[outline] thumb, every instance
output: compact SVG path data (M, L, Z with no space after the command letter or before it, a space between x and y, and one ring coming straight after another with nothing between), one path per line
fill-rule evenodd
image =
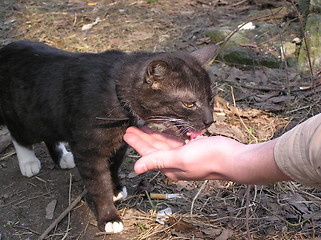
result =
M148 154L143 157L142 157L135 163L134 167L135 173L139 174L155 169L159 169L159 170L167 168L171 168L173 164L172 165L171 159L176 159L172 156L174 156L174 151L170 150L166 150L168 151L156 151Z

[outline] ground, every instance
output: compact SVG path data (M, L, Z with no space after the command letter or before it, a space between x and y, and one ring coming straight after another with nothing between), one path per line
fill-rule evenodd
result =
M128 152L121 173L121 178L129 193L129 198L116 204L125 223L125 229L121 234L107 235L99 232L96 226L96 220L89 200L82 198L76 205L49 233L44 232L49 226L83 191L83 185L76 169L68 170L57 169L53 164L43 144L36 144L35 149L36 155L42 160L42 170L37 176L30 178L23 177L20 173L14 149L11 145L0 154L0 240L39 239L42 234L45 239L219 239L308 239L321 237L321 191L292 182L263 186L246 186L228 182L217 181L197 182L171 181L158 172L154 171L138 176L133 172L133 163L139 156L132 150ZM236 29L238 25L253 18L253 12L284 6L287 10L294 6L296 1L244 1L202 0L198 1L186 0L145 0L139 1L95 0L91 1L83 0L45 1L5 0L0 2L0 46L21 39L40 41L62 49L81 52L97 52L110 49L119 49L125 51L147 50L152 51L194 50L211 43L212 39L204 35L206 30L214 26L227 25ZM248 65L229 65L221 61L215 61L209 70L217 90L216 104L214 109L216 122L209 128L208 135L221 135L233 138L244 143L253 143L265 141L276 137L311 116L320 112L320 102L317 69L315 73L315 85L311 84L311 74L304 75L286 65L276 68ZM263 52L277 52L277 44L282 37L295 38L301 23L297 19L298 13L294 10L281 18L270 17L259 20L263 22L272 22L278 29L274 36L264 33L270 37L258 46L254 42L244 43L243 47L255 48ZM150 199L141 189L142 184L154 193L180 193L184 197L170 200ZM157 211L171 207L173 214L162 224L156 221ZM57 201L55 207L48 210L53 215L51 219L46 219L46 209L52 201Z

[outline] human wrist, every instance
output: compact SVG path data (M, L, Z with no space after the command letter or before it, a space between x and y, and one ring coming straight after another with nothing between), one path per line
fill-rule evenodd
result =
M221 143L217 145L220 150L214 149L214 153L212 153L212 158L214 158L209 166L211 166L211 172L210 179L221 180L235 181L236 183L240 179L239 174L240 174L238 164L240 157L246 146L245 144L238 142L234 140L223 137L216 137L216 140Z
M237 154L239 155L238 161L234 160L237 166L237 168L234 173L233 173L236 177L235 181L240 183L249 184L257 184L257 185L274 183L278 181L285 180L290 180L278 167L275 162L274 157L274 147L277 140L275 139L273 140L261 143L248 145L244 145Z

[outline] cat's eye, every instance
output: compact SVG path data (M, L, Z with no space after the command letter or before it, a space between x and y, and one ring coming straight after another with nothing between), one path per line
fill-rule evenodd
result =
M191 108L195 106L195 104L190 102L183 102L183 105L187 108Z

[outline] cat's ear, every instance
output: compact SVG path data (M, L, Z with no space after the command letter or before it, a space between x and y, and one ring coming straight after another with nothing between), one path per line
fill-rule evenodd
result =
M149 64L146 71L146 82L150 84L154 85L160 80L165 79L168 74L170 70L168 63L162 60L156 60L149 63Z
M205 67L213 61L217 55L219 51L219 46L215 45L210 45L197 50L191 53L190 54L195 58L196 58L199 63L204 67Z

